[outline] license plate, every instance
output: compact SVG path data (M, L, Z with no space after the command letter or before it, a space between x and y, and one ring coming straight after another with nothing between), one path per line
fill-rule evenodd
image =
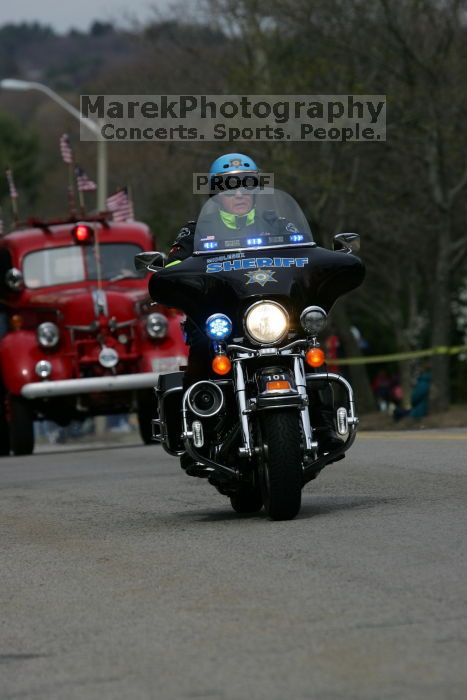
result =
M185 356L175 356L173 357L167 357L153 358L152 363L152 368L154 372L158 374L168 372L178 371L181 365L186 365L187 360Z

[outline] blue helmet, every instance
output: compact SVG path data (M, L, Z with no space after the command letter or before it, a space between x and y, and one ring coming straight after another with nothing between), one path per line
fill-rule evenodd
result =
M214 175L235 174L246 172L258 173L259 169L254 160L244 154L236 153L228 153L217 158L212 164L209 171L209 175L211 179Z

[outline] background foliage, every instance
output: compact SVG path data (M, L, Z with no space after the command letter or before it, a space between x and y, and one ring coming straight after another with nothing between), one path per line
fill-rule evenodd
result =
M120 28L108 23L95 22L88 31L57 35L49 28L37 24L0 27L0 76L42 80L76 104L80 93L157 93L386 94L388 102L388 137L385 143L237 144L195 143L116 144L110 148L111 188L130 182L139 218L150 222L160 248L167 248L180 225L196 215L200 203L191 194L191 172L206 170L211 159L231 148L248 151L266 170L276 172L276 184L294 194L308 215L317 239L326 246L335 232L354 229L362 235L362 254L369 272L363 288L336 307L333 318L348 355L361 352L349 327L356 324L367 340L371 354L466 343L467 313L466 282L467 94L463 87L467 70L466 0L268 0L201 0L167 17L158 17L145 26ZM63 130L71 133L81 164L94 177L95 145L79 142L76 125L52 103L35 93L3 93L0 97L0 162L14 165L25 212L54 216L66 210L65 179L57 141ZM465 361L439 356L432 359L433 380L432 407L444 410L452 399L459 401L466 397ZM367 409L372 403L366 367L353 370L361 401ZM398 369L407 393L413 367L404 362ZM4 184L0 193L6 208Z

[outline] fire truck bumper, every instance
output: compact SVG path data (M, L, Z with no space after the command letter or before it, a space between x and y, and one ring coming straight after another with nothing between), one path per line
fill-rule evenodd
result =
M34 382L24 385L21 391L22 396L28 399L32 399L74 395L94 393L114 392L129 391L148 388L155 387L157 381L158 373L154 372L148 372L144 373L140 373L92 378L81 378L62 380Z

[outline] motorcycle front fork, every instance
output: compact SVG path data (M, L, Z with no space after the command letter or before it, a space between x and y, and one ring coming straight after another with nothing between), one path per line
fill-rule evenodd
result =
M358 418L356 414L353 390L349 382L341 374L326 372L306 373L303 357L299 355L293 355L293 370L296 389L301 401L297 406L300 418L304 440L305 461L316 460L318 446L310 420L307 381L311 384L326 382L331 385L336 384L343 388L347 396L347 408L342 407L338 408L338 421L344 429L338 431L344 439L344 452L353 443L358 423ZM250 457L254 455L255 449L251 439L250 422L249 418L255 407L252 398L247 404L245 377L241 359L234 359L234 384L241 425L241 435L243 444L239 450L240 455Z
M251 415L253 408L247 404L245 378L241 358L234 361L234 384L241 425L241 432L243 444L239 450L240 455L245 456L252 457L254 453L254 448L251 441L251 434L249 416ZM317 452L318 443L313 440L313 433L310 421L308 406L309 403L307 394L306 381L306 375L302 356L293 356L293 366L294 378L298 394L302 400L298 407L305 443L305 448L306 454L315 457Z

